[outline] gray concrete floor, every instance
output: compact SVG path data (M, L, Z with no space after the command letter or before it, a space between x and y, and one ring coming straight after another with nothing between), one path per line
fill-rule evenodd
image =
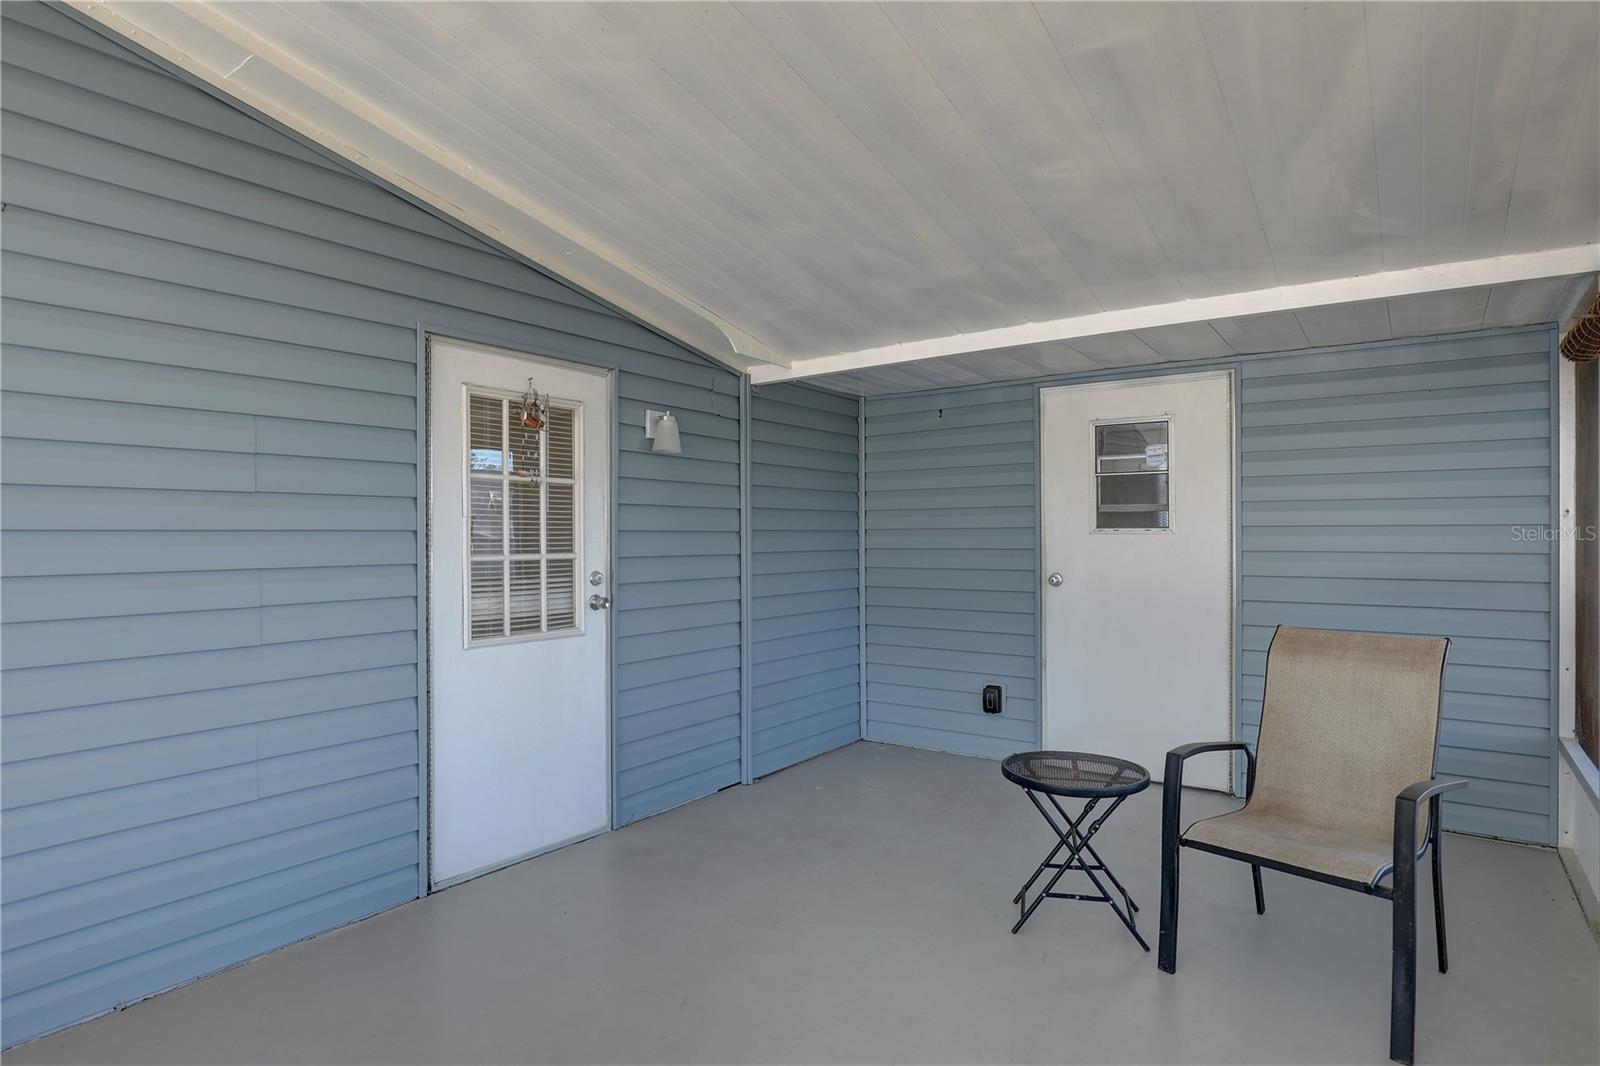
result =
M1256 917L1244 866L1187 852L1178 975L1162 975L1103 904L1048 901L1016 937L1011 894L1054 839L1023 796L989 761L862 743L619 831L471 882L9 1052L8 1063L389 1062L1172 1062L1341 1063L1386 1062L1390 915L1386 902L1267 871L1267 915ZM1596 1062L1600 1057L1600 960L1554 852L1449 835L1446 845L1452 972L1439 976L1426 924L1419 959L1417 1062ZM1154 945L1158 889L1159 787L1118 810L1096 844L1144 908L1142 925ZM1222 797L1192 792L1184 801L1197 814L1225 808Z

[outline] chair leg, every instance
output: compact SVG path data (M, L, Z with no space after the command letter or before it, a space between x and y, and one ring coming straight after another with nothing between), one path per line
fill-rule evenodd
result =
M1265 915L1265 906L1261 872L1259 865L1251 865L1256 910L1258 915Z
M1440 823L1440 799L1436 796L1431 799L1430 817L1432 832L1431 851L1433 897L1436 929L1438 970L1442 974L1448 972L1448 960L1443 888L1442 883L1442 829Z
M1415 1018L1416 966L1416 933L1415 860L1413 851L1411 861L1400 863L1394 871L1393 888L1393 908L1390 1059L1408 1066L1413 1062Z
M1161 866L1161 893L1159 926L1158 969L1169 974L1175 972L1179 895L1179 853L1180 787L1177 775L1169 773L1164 785Z

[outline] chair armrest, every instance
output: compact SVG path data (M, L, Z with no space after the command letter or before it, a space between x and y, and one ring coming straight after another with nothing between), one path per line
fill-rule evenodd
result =
M1199 754L1221 751L1242 751L1247 755L1248 767L1246 801L1253 791L1255 776L1255 756L1247 744L1234 741L1191 742L1170 750L1166 757L1165 773L1162 784L1163 794L1163 836L1172 850L1176 851L1182 830L1181 819L1181 795L1183 764L1188 759Z
M1212 741L1210 742L1195 742L1181 745L1172 749L1168 756L1169 764L1173 756L1178 756L1180 760L1185 760L1192 756L1213 751L1226 750L1244 750L1249 747L1242 742L1232 741Z
M1409 785L1398 794L1395 801L1394 862L1396 871L1414 864L1417 854L1416 830L1418 806L1425 801L1437 802L1439 796L1446 792L1465 788L1470 784L1467 780L1455 778L1433 778Z
M1235 741L1190 742L1171 749L1166 758L1166 770L1163 780L1163 791L1181 788L1183 763L1195 755L1219 751L1242 751L1246 756L1248 766L1246 796L1247 801L1253 791L1256 767L1255 754L1247 744Z
M1444 778L1433 778L1428 780L1415 783L1400 792L1396 797L1397 813L1401 805L1408 805L1414 809L1417 804L1434 796L1446 792L1468 787L1469 783L1466 779Z

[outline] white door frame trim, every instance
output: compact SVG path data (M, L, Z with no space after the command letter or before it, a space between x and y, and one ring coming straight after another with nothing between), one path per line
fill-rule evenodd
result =
M455 330L437 329L417 323L418 589L419 898L481 875L598 836L616 827L617 789L615 754L615 624L608 626L605 653L605 751L607 783L607 816L606 825L483 869L473 871L435 883L431 880L433 811L432 700L434 633L431 606L434 583L430 531L434 513L431 388L433 365L432 344L434 340L602 378L607 385L607 410L602 413L610 429L607 487L607 546L605 564L613 595L616 591L618 442L614 424L618 407L618 375L616 367L588 363L536 351L515 342L481 337Z
M1229 396L1228 412L1230 448L1228 478L1230 499L1228 639L1229 651L1228 684L1228 737L1219 739L1235 740L1239 732L1238 716L1241 630L1240 604L1241 580L1240 502L1241 454L1239 391L1240 368L1233 363L1200 370L1142 368L1117 377L1080 382L1040 383L1034 390L1036 437L1036 550L1035 615L1038 627L1035 652L1039 697L1037 745L1044 746L1047 683L1045 659L1046 625L1042 595L1045 576L1044 465L1044 399L1046 392L1110 390L1143 382L1180 383L1185 381L1227 379ZM1242 796L1240 759L1229 758L1229 792L1236 796Z

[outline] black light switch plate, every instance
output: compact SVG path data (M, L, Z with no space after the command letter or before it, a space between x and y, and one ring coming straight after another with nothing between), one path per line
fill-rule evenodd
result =
M987 685L982 692L982 709L985 713L996 714L1001 713L1002 703L1002 691L999 685Z

